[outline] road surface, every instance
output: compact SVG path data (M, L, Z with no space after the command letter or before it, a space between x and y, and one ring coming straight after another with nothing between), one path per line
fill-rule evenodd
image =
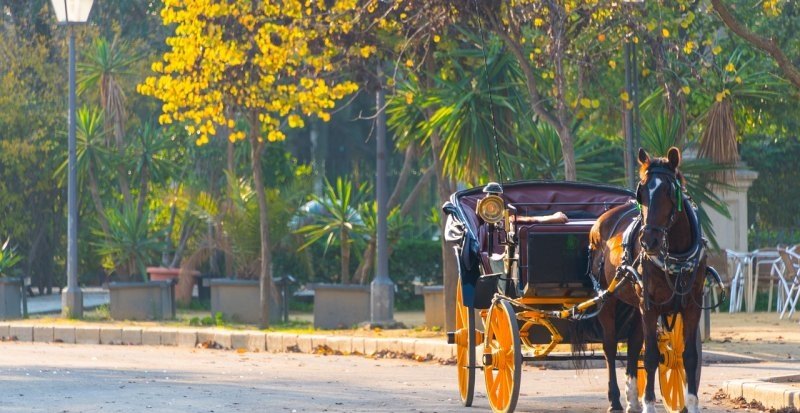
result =
M298 354L240 353L233 351L168 347L51 344L2 342L0 346L0 412L278 412L485 412L490 410L483 392L482 376L478 376L476 400L473 408L461 408L457 394L454 367L403 360L373 359L355 356L329 356ZM541 370L535 367L525 367L517 412L606 412L605 370ZM796 372L796 365L784 363L759 363L761 364L713 365L704 367L700 399L706 413L731 411L720 405L714 405L712 399L723 380L734 378L761 377L784 371Z

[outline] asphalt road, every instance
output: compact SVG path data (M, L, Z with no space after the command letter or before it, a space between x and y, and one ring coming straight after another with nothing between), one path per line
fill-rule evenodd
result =
M461 407L457 394L454 367L403 360L380 360L354 356L325 356L297 354L239 353L232 351L140 346L98 346L2 342L0 346L0 412L347 412L489 412L481 375L476 386L478 390L474 408ZM522 376L522 390L517 412L606 412L605 370L543 370L526 366ZM733 411L715 404L712 399L723 380L734 378L758 377L797 371L797 364L783 363L736 364L717 364L704 367L700 406L707 412Z

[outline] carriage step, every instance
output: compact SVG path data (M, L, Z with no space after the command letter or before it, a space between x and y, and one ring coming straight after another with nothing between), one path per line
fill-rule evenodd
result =
M456 343L455 336L456 333L452 331L451 332L447 332L447 344L454 344Z

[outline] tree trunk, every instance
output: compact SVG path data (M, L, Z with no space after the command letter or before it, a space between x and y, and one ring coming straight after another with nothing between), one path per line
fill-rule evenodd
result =
M99 191L99 187L95 175L94 177L93 165L90 163L88 167L89 190L96 211L98 215L98 221L105 236L108 237L110 233L110 228Z
M146 161L142 167L140 179L140 186L139 197L137 207L137 216L141 217L146 203L149 190L149 168Z
M350 256L350 247L348 230L346 228L342 228L341 231L340 241L341 257L341 270L340 279L342 284L349 284L350 282L349 272Z
M260 240L260 247L261 253L259 278L260 282L260 327L265 328L269 326L270 320L270 305L272 294L271 253L269 241L269 233L268 208L262 174L261 163L261 153L263 146L259 139L260 131L260 122L256 112L251 112L250 123L251 162L254 184L256 190L259 210Z
M362 285L366 284L374 266L376 250L376 236L371 237L363 256L362 260L353 277Z
M444 293L445 331L451 331L455 329L456 293L457 286L459 281L457 269L454 262L450 247L442 235L441 240L442 261ZM434 133L431 136L431 143L433 147L433 160L440 203L444 203L449 197L452 192L451 182L444 174L442 168L442 164L439 158L441 143L438 134ZM441 233L443 234L446 220L443 212L440 212L442 218L440 222Z
M564 164L565 179L569 181L574 181L577 179L576 172L574 142L570 125L572 123L566 100L566 76L564 68L564 62L566 50L566 18L565 11L556 5L550 6L553 24L552 31L553 49L553 59L555 65L556 109L559 127L556 128L562 148L562 153Z

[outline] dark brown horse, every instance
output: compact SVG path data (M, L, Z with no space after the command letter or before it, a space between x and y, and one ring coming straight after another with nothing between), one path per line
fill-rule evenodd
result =
M699 412L697 394L699 370L697 339L698 325L701 313L702 291L706 270L705 245L692 205L682 192L684 180L678 168L681 160L680 150L672 147L665 158L651 158L643 149L639 149L640 180L637 190L637 203L620 206L610 210L600 217L591 232L592 272L603 288L607 288L618 272L623 272L627 281L610 296L598 315L603 331L603 347L608 366L610 411L622 411L615 369L617 342L615 319L619 301L639 309L628 339L626 392L627 412L655 412L654 381L660 358L657 336L658 320L662 317L662 328L670 328L663 317L668 314L681 314L683 321L683 334L685 346L683 362L687 380L686 407L689 413ZM645 346L644 363L647 374L646 386L643 398L644 410L638 400L637 379L637 364L643 342Z

